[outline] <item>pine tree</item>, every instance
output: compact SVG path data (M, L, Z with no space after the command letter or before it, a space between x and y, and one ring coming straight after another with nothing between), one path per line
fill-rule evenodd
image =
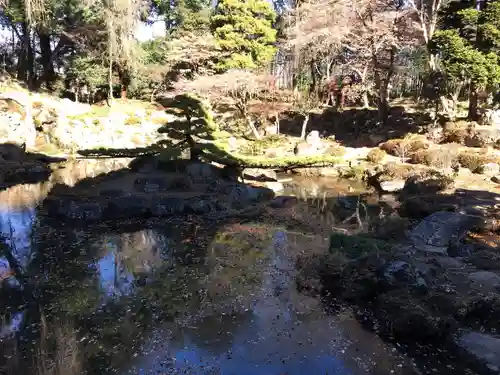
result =
M470 120L476 120L478 116L478 92L498 88L500 81L500 60L498 56L500 49L500 2L490 2L484 4L483 8L479 9L472 3L460 10L450 9L444 20L444 30L437 31L432 41L432 49L439 57L441 67L449 79L459 82L468 80L471 84L469 115Z
M265 0L220 0L211 19L211 28L214 35L223 52L223 56L218 63L218 68L222 71L234 68L259 68L271 61L276 52L275 44L277 31L272 27L276 19L276 15L270 3Z

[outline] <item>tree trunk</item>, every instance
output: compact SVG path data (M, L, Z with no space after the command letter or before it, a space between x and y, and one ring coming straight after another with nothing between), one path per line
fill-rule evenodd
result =
M301 139L305 139L306 135L306 131L307 125L309 121L309 113L308 113L306 114L305 114L303 122L301 131L301 135L300 137Z
M377 106L379 114L380 121L385 124L388 119L390 109L389 100L389 94L390 82L393 76L394 72L394 68L395 52L391 48L390 55L390 64L387 72L384 78L381 77L381 73L379 69L378 57L374 54L372 57L375 69L375 84L377 92Z
M470 86L469 99L469 103L468 120L473 121L477 121L479 116L478 112L479 106L478 89L476 85L472 84Z
M363 90L362 98L363 102L363 107L364 109L368 109L369 107L369 101L368 94L367 90Z
M26 22L21 22L21 49L18 62L17 73L17 78L22 81L28 84L29 87L31 87L33 83L34 61L33 50L31 45L30 30Z
M40 44L41 56L41 61L43 69L43 78L45 81L49 90L52 90L52 84L55 79L55 73L53 64L52 59L52 51L50 43L51 39L50 40L50 35L43 31L38 31L39 40Z
M247 115L246 113L245 118L249 127L254 135L256 139L261 139L262 137L255 126L255 124L254 122L248 114Z
M313 59L310 64L311 81L310 92L309 90L310 95L315 95L316 97L318 89L317 88L317 78L316 71L315 60Z

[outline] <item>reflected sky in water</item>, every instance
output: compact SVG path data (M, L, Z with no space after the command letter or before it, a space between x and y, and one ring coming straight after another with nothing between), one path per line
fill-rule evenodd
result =
M176 236L180 228L163 227L124 233L85 232L68 229L59 237L73 239L75 243L58 243L59 234L55 228L47 237L61 249L50 248L65 260L60 264L42 264L42 271L48 274L35 280L50 299L42 301L34 300L38 311L48 311L47 321L72 318L74 337L89 352L95 353L91 359L81 357L82 363L99 360L106 365L91 374L107 374L106 370L121 374L154 374L289 375L320 374L357 375L370 374L370 362L358 363L353 359L359 351L371 357L375 352L389 359L389 369L398 369L403 360L374 335L361 331L359 324L350 326L350 336L361 335L363 339L353 343L343 322L323 312L320 301L300 295L295 288L295 260L289 249L289 233L279 228L260 226L259 231L251 232L252 223L233 229L221 227L211 234L212 243L204 249L199 263L191 262L199 252L193 251L189 261L178 261L172 252L178 252L181 259L188 253L191 239ZM0 209L0 231L8 239L12 254L24 272L28 270L36 250L32 241L43 224L39 220L34 226L35 208L4 209ZM25 312L12 313L0 330L0 337L21 327ZM51 326L50 330L58 332L58 326ZM162 312L168 319L157 318ZM393 374L414 374L409 371ZM148 277L148 283L138 283ZM352 326L360 331L353 334ZM102 308L113 304L113 309ZM31 357L25 362L34 363ZM244 235L245 230L254 235ZM38 247L46 249L41 242Z
M31 260L33 255L33 249L31 241L32 227L35 217L36 212L35 208L20 208L15 210L9 211L2 210L0 206L0 233L6 240L11 249L12 254L22 269L25 271Z

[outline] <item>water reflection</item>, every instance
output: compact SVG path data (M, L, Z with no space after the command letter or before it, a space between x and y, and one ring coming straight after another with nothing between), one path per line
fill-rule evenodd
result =
M0 192L8 204L0 205L0 231L7 239L6 253L0 263L8 273L12 267L26 288L0 297L4 310L0 335L2 353L18 360L0 363L0 372L46 375L107 374L253 374L257 375L302 374L369 374L373 369L373 353L386 360L385 373L414 374L409 364L375 336L363 331L354 319L326 315L319 300L301 295L295 290L295 256L313 245L311 240L270 225L254 223L242 225L209 225L199 230L187 225L149 225L125 232L102 228L98 231L55 227L41 216L36 217L36 206L47 190L47 183L20 189ZM55 179L70 183L90 172L82 167L75 176L59 174Z
M5 238L7 244L11 250L11 254L18 266L20 271L25 273L32 258L36 247L32 242L32 228L35 217L35 208L27 207L6 212L0 204L0 237Z

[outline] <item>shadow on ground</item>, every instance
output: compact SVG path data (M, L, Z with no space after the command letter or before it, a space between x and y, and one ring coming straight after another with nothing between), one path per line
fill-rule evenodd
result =
M410 133L418 133L421 126L429 124L431 121L428 116L420 113L408 113L403 106L391 108L389 118L387 124L381 126L378 122L378 114L377 110L367 109L346 109L338 111L331 107L327 108L320 114L312 114L308 124L308 131L314 130L318 130L322 137L335 136L335 139L344 146L351 147L375 147L380 143L393 138L401 138ZM296 137L300 136L303 117L297 114L290 113L284 119L280 121L280 133Z

